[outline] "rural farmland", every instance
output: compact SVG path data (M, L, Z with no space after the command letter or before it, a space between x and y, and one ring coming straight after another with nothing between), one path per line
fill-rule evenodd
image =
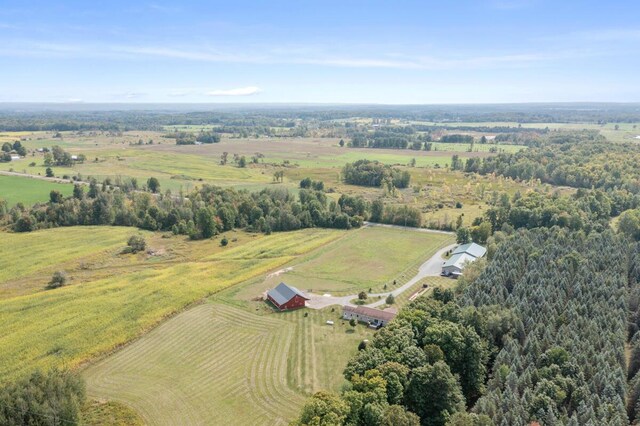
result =
M243 1L118 1L103 2L4 0L0 8L0 426L640 426L640 1L598 1L496 0L462 2Z
M88 368L84 373L90 395L98 399L112 399L134 407L149 424L202 424L206 419L231 424L287 424L294 417L304 401L304 397L322 389L338 390L344 381L341 375L348 359L355 353L358 342L371 337L373 332L363 326L353 328L341 318L341 307L336 305L317 311L300 310L292 312L276 313L259 298L264 291L279 280L298 285L307 291L309 282L288 272L266 280L261 276L216 293L205 303L180 314L120 351ZM346 281L337 280L335 285L344 292L353 291L367 287L381 287L380 273L363 275L366 269L346 268L331 276L322 275L323 265L339 264L337 253L343 253L345 264L373 265L378 260L394 263L389 275L381 278L402 280L403 274L431 256L437 248L452 240L451 235L410 231L399 232L382 228L365 228L344 233L339 238L308 252L298 246L300 255L280 269L302 270L309 276L324 276L323 282L330 283L339 275ZM253 244L249 252L239 247L218 255L221 260L243 256L258 258L267 254L266 248L275 246L266 237ZM173 389L167 401L156 398L166 386ZM385 253L358 249L364 247L374 247L389 244ZM447 285L451 280L435 278L429 282L436 286ZM334 347L352 348L345 351L335 352ZM360 280L360 286L353 287L352 280ZM335 321L335 326L326 325L328 320ZM399 302L407 301L408 293ZM290 251L285 243L283 250Z

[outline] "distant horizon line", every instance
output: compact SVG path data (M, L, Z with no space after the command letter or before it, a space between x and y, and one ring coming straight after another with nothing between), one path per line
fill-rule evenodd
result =
M342 105L349 106L353 105L358 106L429 106L452 105L548 105L559 104L570 105L591 104L640 105L640 100L636 101L533 101L511 102L443 102L421 103L347 102L308 102L286 101L248 102L181 102L151 101L146 102L126 101L13 101L0 101L0 105L209 105L213 106L220 105L236 105L240 106L255 105Z

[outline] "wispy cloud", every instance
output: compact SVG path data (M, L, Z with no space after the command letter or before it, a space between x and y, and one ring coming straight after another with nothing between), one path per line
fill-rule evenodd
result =
M127 99L133 99L140 98L146 96L146 93L138 92L127 92L125 93L120 95L116 95L119 97L123 97Z
M157 11L165 13L175 13L180 11L181 9L176 6L172 5L166 5L158 3L149 3L147 6L151 9Z
M574 33L572 37L590 41L600 41L604 42L619 41L640 41L640 29L605 29L603 30L599 30L579 32Z
M170 91L167 95L170 97L183 97L188 95L192 92L185 90L177 90L173 91Z
M217 90L213 90L206 93L209 96L249 96L257 94L261 92L260 88L253 86L246 87L236 88L231 89Z
M183 48L179 46L72 44L18 40L0 47L0 56L63 57L98 58L134 60L146 59L179 60L219 63L229 63L311 65L330 67L352 68L425 70L482 69L510 68L563 61L578 58L604 56L610 54L610 50L604 51L593 48L576 47L570 46L550 52L546 50L515 53L511 52L489 55L459 53L439 56L412 52L406 55L395 52L374 51L368 54L361 49L354 53L348 49L338 52L334 49L324 45L304 46L295 45L274 47L266 46L250 46L242 50L229 46L213 48L208 46ZM591 37L640 37L640 32L628 31L624 32L613 32L591 33Z
M507 10L523 9L532 6L535 2L535 0L490 0L490 6L496 9Z

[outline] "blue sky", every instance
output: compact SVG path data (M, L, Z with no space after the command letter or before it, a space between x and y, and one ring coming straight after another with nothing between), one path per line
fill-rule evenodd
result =
M423 104L446 103L592 101L640 102L640 3L636 0L603 2L587 0L385 1L326 0L218 1L27 1L0 0L0 102L267 102Z

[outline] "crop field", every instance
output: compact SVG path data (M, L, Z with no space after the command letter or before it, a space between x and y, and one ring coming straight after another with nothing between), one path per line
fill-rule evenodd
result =
M67 270L71 271L79 268L81 263L90 263L107 256L112 256L123 248L129 235L141 233L134 229L122 227L97 227L86 227L61 228L23 233L0 233L2 244L0 244L0 300L17 295L22 295L36 291L40 292L55 270Z
M27 234L1 234L4 243L6 237L11 238L12 245L2 244L5 265L23 265L12 269L4 280L17 280L32 289L30 294L18 296L8 295L0 301L0 348L0 377L7 380L38 368L66 365L72 368L112 350L144 333L164 318L177 312L194 302L223 289L271 271L293 260L303 248L310 250L321 246L341 236L344 232L318 229L276 234L269 236L232 232L227 236L232 240L228 247L221 247L217 240L191 242L182 237L162 238L158 236L148 239L151 254L121 255L111 251L119 238L124 248L127 236L138 231L125 228L112 243L104 243L103 255L83 264L82 254L67 247L66 254L52 254L53 260L36 267L29 267L24 256L18 254L39 246L42 258L46 258L47 251L55 253L65 235L84 232L92 238L84 241L76 235L76 247L97 253L96 241L119 229L105 227L90 233L91 228L62 228ZM56 262L75 262L76 266L69 270L70 284L59 289L33 292L34 287L45 286L38 268L51 266ZM240 246L250 250L256 241L267 240L262 257L242 256ZM234 259L219 258L215 255L235 248L237 255ZM296 248L291 250L281 249L281 245ZM12 287L9 292L20 292Z
M73 186L69 184L56 183L43 180L17 176L12 176L0 175L0 199L4 199L10 207L18 203L22 203L26 206L32 205L38 202L45 202L49 200L49 191L56 190L67 196L71 195L73 191Z
M65 132L62 138L53 138L53 134L44 132L8 137L13 140L23 137L23 145L31 150L58 145L75 155L86 154L87 161L68 167L52 167L56 176L81 174L84 178L93 177L101 181L106 178L135 177L141 185L152 175L160 180L163 189L187 190L203 183L240 187L264 187L272 182L274 171L284 169L286 175L293 168L308 170L313 174L313 169L335 169L334 174L347 163L365 158L391 164L406 165L415 157L417 167L444 167L450 163L451 156L454 152L463 157L486 156L493 145L475 144L473 152L468 152L469 144L434 144L434 151L341 148L335 138L270 138L250 139L224 138L219 144L179 146L159 132L126 132L120 136L103 133L79 134ZM18 162L0 163L0 170L14 170L25 174L45 175L44 154L37 153ZM250 164L245 168L238 168L232 161L234 154L243 155L250 161L258 152L262 157L257 164ZM515 145L497 145L500 152L514 152L523 148ZM223 152L229 153L229 164L222 166L219 159ZM27 165L32 161L37 164L33 168ZM150 140L154 141L153 145L146 144Z
M286 425L297 413L309 393L322 388L337 390L342 381L341 372L350 356L356 351L357 342L371 335L371 331L361 326L352 331L350 327L338 320L339 311L310 312L305 316L299 311L282 314L261 315L219 303L212 302L193 308L168 321L117 353L89 367L84 373L90 396L117 400L131 406L151 425L247 424ZM330 317L337 322L333 327L325 324ZM336 352L336 346L344 349Z

